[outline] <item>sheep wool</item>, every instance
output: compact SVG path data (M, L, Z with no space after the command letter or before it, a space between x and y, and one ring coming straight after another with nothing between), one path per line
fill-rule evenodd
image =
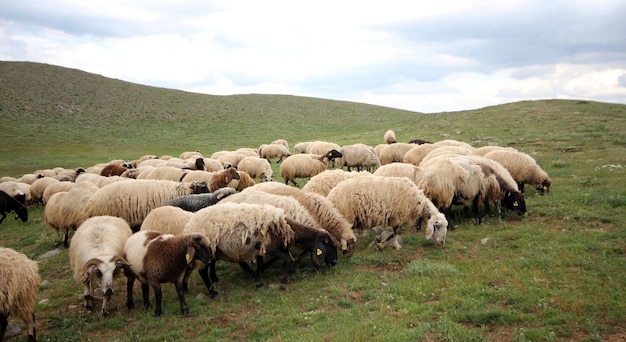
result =
M30 342L36 340L35 312L36 298L41 281L38 271L38 266L36 262L30 259L25 255L9 248L0 247L0 286L0 341L6 332L8 316L15 316L21 319L27 325L28 338Z
M272 181L273 173L270 162L266 159L260 157L250 156L241 160L238 165L238 170L246 172L253 178L258 179L262 182Z
M286 158L282 163L280 167L280 173L286 184L290 182L299 187L299 184L294 180L297 178L310 178L320 173L328 168L328 164L330 160L343 156L336 150L330 150L329 152L323 155L311 154L296 154Z
M379 156L380 164L385 165L394 162L402 162L405 154L411 149L416 146L414 144L404 143L394 143L389 145L388 145L381 150Z
M273 159L278 159L277 162L280 163L283 159L288 157L291 155L287 146L280 144L263 144L258 149L260 158L263 158L269 161Z
M328 169L314 176L303 186L302 190L317 193L323 196L327 196L328 192L343 180L349 179L358 176L367 175L371 175L371 173L367 171L354 172L356 171L349 172L341 169Z
M186 224L193 214L193 213L174 206L165 205L154 209L147 215L142 224L140 230L151 230L166 234L181 234L183 231Z
M373 173L373 175L391 177L406 177L413 181L414 183L418 184L421 178L422 170L421 168L412 164L402 163L390 163L392 164L383 165Z
M395 133L394 131L390 129L391 130L387 130L384 135L384 139L387 144L392 144L397 142L396 138Z
M340 168L346 167L350 172L352 167L356 167L358 171L365 169L369 171L372 171L376 169L380 166L380 161L373 147L359 143L358 144L348 145L343 145L339 151L342 155L342 157L335 160L336 166Z
M520 191L524 192L524 184L531 184L542 193L549 192L550 188L552 182L546 171L541 168L533 157L525 153L501 149L503 150L495 150L484 155L485 158L494 160L499 163L507 169L518 184Z

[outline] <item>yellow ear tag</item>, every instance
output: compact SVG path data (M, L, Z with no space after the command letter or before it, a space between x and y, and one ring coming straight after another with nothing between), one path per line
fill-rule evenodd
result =
M191 257L188 253L184 256L186 257L186 260L188 263Z
M516 200L513 204L513 206L518 206L519 205L517 201Z
M317 256L321 255L323 253L321 249L318 248L316 251Z
M343 250L347 250L347 246L342 246L341 250L342 249Z

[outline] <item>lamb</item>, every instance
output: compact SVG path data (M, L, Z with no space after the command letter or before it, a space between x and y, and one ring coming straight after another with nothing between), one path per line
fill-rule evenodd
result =
M193 212L184 210L175 206L164 205L151 210L142 223L140 230L151 230L166 234L172 234L176 235L182 233L185 226L193 214Z
M151 286L155 293L155 316L162 316L162 293L161 284L170 282L174 284L178 295L182 315L189 315L189 309L184 298L183 287L183 281L188 265L198 260L204 263L209 263L214 257L208 238L202 234L182 234L178 235L166 234L150 230L142 230L132 235L124 244L124 252L131 265L126 273L128 279L127 288L127 309L133 308L133 286L136 278L142 283L142 296L145 309L150 307L149 296L149 287Z
M285 184L292 182L297 188L300 185L294 180L297 178L310 178L327 169L329 161L338 158L342 157L341 153L334 149L323 155L313 154L297 154L286 158L282 163L280 167L280 171L281 177L285 180Z
M262 182L273 181L273 173L269 160L259 157L250 156L245 158L240 161L237 168L239 171L243 171L249 174L253 178L258 178Z
M381 165L385 165L394 162L402 162L405 154L411 149L416 146L414 144L402 143L395 143L385 146L381 151L379 155L380 163Z
M8 318L12 315L16 316L22 320L27 325L28 341L36 341L35 310L37 293L41 282L41 279L39 275L37 262L30 260L27 256L12 249L0 247L0 286L0 341L2 341L8 325Z
M362 175L371 175L371 173L367 171L358 172L354 171L349 172L341 169L328 169L310 178L310 180L303 186L302 190L317 193L326 197L329 191L342 181L351 178Z
M342 157L335 160L336 166L340 168L347 167L348 171L351 171L351 167L356 167L358 171L365 169L372 172L380 166L380 161L377 154L371 146L359 143L351 145L343 145L339 151L342 155Z
M334 206L330 200L319 194L297 189L277 182L268 182L255 185L253 189L284 196L291 196L300 202L318 222L320 226L329 232L334 239L339 241L341 245L341 250L345 257L349 258L353 255L357 239L352 229L352 224L348 222Z
M0 190L0 213L2 216L0 219L0 224L6 218L6 214L11 212L15 213L15 219L19 218L22 222L26 222L28 219L28 213L27 208L24 203L22 203L10 195L5 192Z
M256 272L252 271L246 261L256 259L258 263L267 254L282 257L285 262L289 262L290 256L280 251L289 246L295 237L293 231L287 222L284 210L266 204L232 203L220 203L220 204L204 208L195 213L185 227L183 233L201 233L207 236L211 244L211 249L214 253L214 261L201 267L199 273L212 297L219 295L213 286L212 281L218 281L215 272L215 262L220 260L238 263L246 270L255 274L255 283L257 287L263 286L261 279L262 268L258 267ZM209 268L211 268L211 278L209 278ZM283 275L285 281L287 275Z
M186 211L193 212L197 211L205 207L216 204L221 200L235 193L235 189L227 187L218 189L211 193L193 194L178 197L168 201L163 204L165 206L173 206L178 207Z
M400 178L394 177L372 176L357 177L342 182L330 191L328 198L345 218L355 226L352 227L361 230L370 229L377 226L392 227L393 233L391 238L396 239L399 228L409 226L418 228L422 219L427 219L427 227L425 231L426 239L434 238L437 244L444 245L446 237L448 222L444 215L438 211L428 198L424 194L412 181L405 177Z
M390 129L391 130L387 130L384 135L384 139L387 144L392 144L397 142L396 138L395 133L394 131Z
M280 163L283 159L288 157L291 155L287 147L281 144L263 144L258 149L260 158L263 158L271 162L272 159L278 159L276 163Z
M125 219L134 231L139 229L144 218L151 210L174 198L185 195L197 193L204 193L209 192L208 185L203 182L182 183L164 180L135 180L129 181L113 183L97 190L89 199L86 209L87 217L106 215L116 216Z
M69 244L69 236L70 230L75 231L87 218L85 214L88 200L98 189L97 186L89 182L76 183L74 188L67 192L59 192L50 197L44 211L44 221L46 226L56 231L57 237L61 230L65 230L63 241L63 245L67 248Z
M491 159L499 163L507 169L518 184L519 190L524 193L524 184L528 183L532 185L542 194L549 192L552 181L548 175L538 164L535 159L526 153L507 150L495 150L484 155L484 158Z
M74 278L77 283L84 285L84 303L87 308L92 309L94 296L103 298L103 303L100 312L102 316L108 316L108 302L114 293L113 281L118 276L121 269L130 266L124 257L124 244L132 234L130 227L123 219L111 216L99 216L87 219L77 230L72 238L69 251L70 266L74 273ZM100 287L93 290L94 281L99 282Z
M423 170L419 167L412 164L402 163L392 163L390 164L384 165L374 172L373 175L391 177L406 177L413 181L417 185L421 179L421 175Z

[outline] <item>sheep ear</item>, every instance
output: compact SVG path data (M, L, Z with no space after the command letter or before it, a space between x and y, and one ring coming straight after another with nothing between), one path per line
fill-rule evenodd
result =
M191 263L194 259L195 252L195 248L192 246L188 246L187 248L187 252L185 256L188 264Z
M432 238L432 237L434 233L434 227L429 224L427 224L427 226L425 230L425 237L427 240Z

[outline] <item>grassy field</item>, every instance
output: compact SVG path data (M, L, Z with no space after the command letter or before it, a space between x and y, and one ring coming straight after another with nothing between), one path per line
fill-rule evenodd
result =
M266 288L256 291L252 280L236 265L218 263L220 297L212 300L197 274L193 275L187 299L192 316L181 316L173 285L164 285L164 316L157 318L141 307L139 289L135 286L136 310L126 310L124 279L118 280L110 317L103 319L81 307L82 287L72 280L67 250L58 244L60 238L43 224L43 206L31 206L26 224L7 218L0 226L0 245L17 249L34 259L58 247L60 255L38 262L44 284L39 291L37 308L38 338L42 341L183 341L195 340L264 341L622 341L626 338L626 124L626 105L573 100L526 101L460 112L425 114L348 102L289 96L264 95L210 96L136 85L79 71L32 63L0 62L0 176L19 176L42 168L88 166L113 159L136 159L145 154L176 155L191 149L205 153L255 146L285 137L292 146L299 141L326 140L344 144L360 142L372 145L383 143L383 132L393 128L399 141L421 138L431 140L455 139L479 146L494 144L512 146L533 156L554 181L549 196L527 193L527 212L523 217L488 218L478 226L460 212L455 217L457 229L450 232L443 249L411 231L403 232L404 247L400 250L371 251L367 247L373 236L360 236L355 255L350 259L340 258L337 266L317 272L301 264L285 289L278 286L279 274L273 269L264 274Z

